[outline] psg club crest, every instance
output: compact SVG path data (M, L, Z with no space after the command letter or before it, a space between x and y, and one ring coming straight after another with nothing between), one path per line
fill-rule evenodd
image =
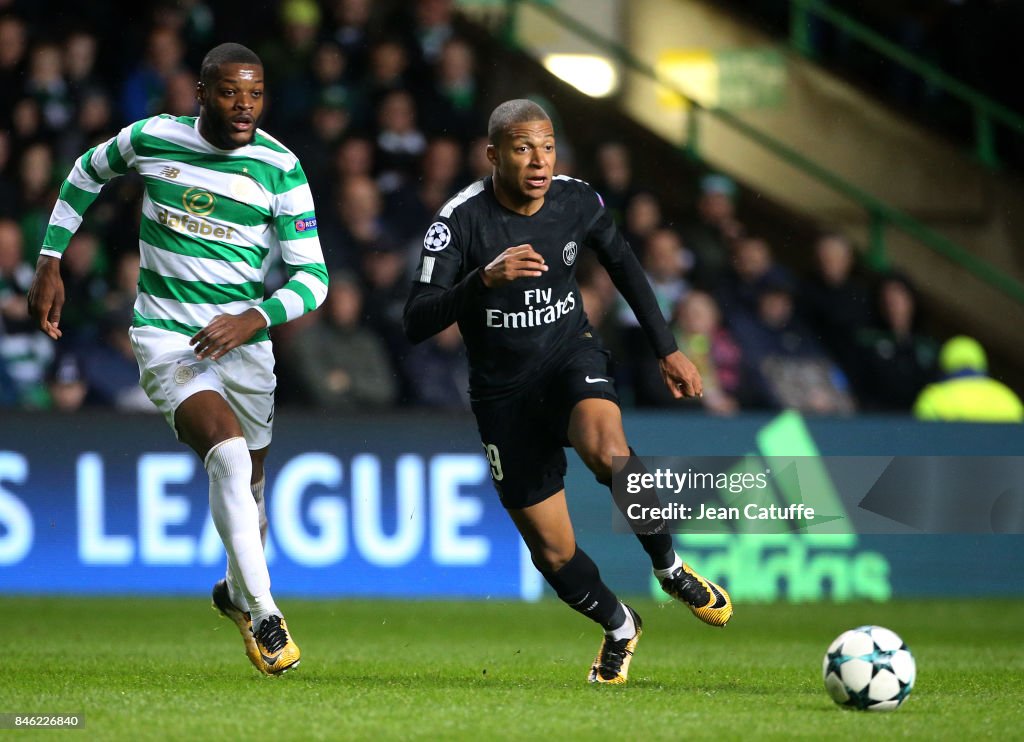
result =
M577 255L577 244L573 241L571 241L565 245L563 249L563 260L567 266L571 266L574 262Z
M444 224L440 222L434 222L427 230L423 243L426 250L431 251L440 251L447 247L451 240L451 233L449 228Z

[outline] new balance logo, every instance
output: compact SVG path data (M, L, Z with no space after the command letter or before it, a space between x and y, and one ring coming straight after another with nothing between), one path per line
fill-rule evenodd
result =
M165 166L160 172L160 176L170 179L176 179L180 173L180 169L175 167Z
M585 382L591 384L604 382L606 383L610 381L605 378L599 377L591 378L588 374L585 378Z

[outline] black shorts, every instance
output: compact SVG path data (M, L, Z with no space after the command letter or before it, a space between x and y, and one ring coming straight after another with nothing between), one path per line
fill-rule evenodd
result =
M549 369L528 389L506 398L473 402L472 406L491 472L492 482L505 509L518 509L539 503L563 489L567 463L563 448L570 445L567 437L570 414L577 403L587 398L603 398L619 403L612 378L608 372L609 354L595 342L585 342L563 360Z

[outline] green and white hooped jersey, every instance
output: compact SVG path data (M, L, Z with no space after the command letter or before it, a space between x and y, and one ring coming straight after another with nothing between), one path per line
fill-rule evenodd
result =
M267 317L269 327L286 322L318 307L327 295L327 278L310 188L296 155L259 129L252 144L226 151L212 146L199 134L197 118L162 115L135 122L111 139L89 150L77 161L63 184L47 229L41 254L61 257L84 214L106 182L133 169L146 181L139 240L141 267L133 325L153 326L188 335L195 334L219 313L238 314L254 306ZM264 302L265 263L276 240L288 273L288 282ZM269 339L265 330L249 342Z

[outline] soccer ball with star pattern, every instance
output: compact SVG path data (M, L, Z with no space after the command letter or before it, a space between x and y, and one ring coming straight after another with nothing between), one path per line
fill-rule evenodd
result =
M823 660L823 676L826 689L833 700L839 705L856 709L877 711L894 710L900 706L913 689L916 675L915 660L903 640L891 630L878 626L867 625L846 631L832 642Z

